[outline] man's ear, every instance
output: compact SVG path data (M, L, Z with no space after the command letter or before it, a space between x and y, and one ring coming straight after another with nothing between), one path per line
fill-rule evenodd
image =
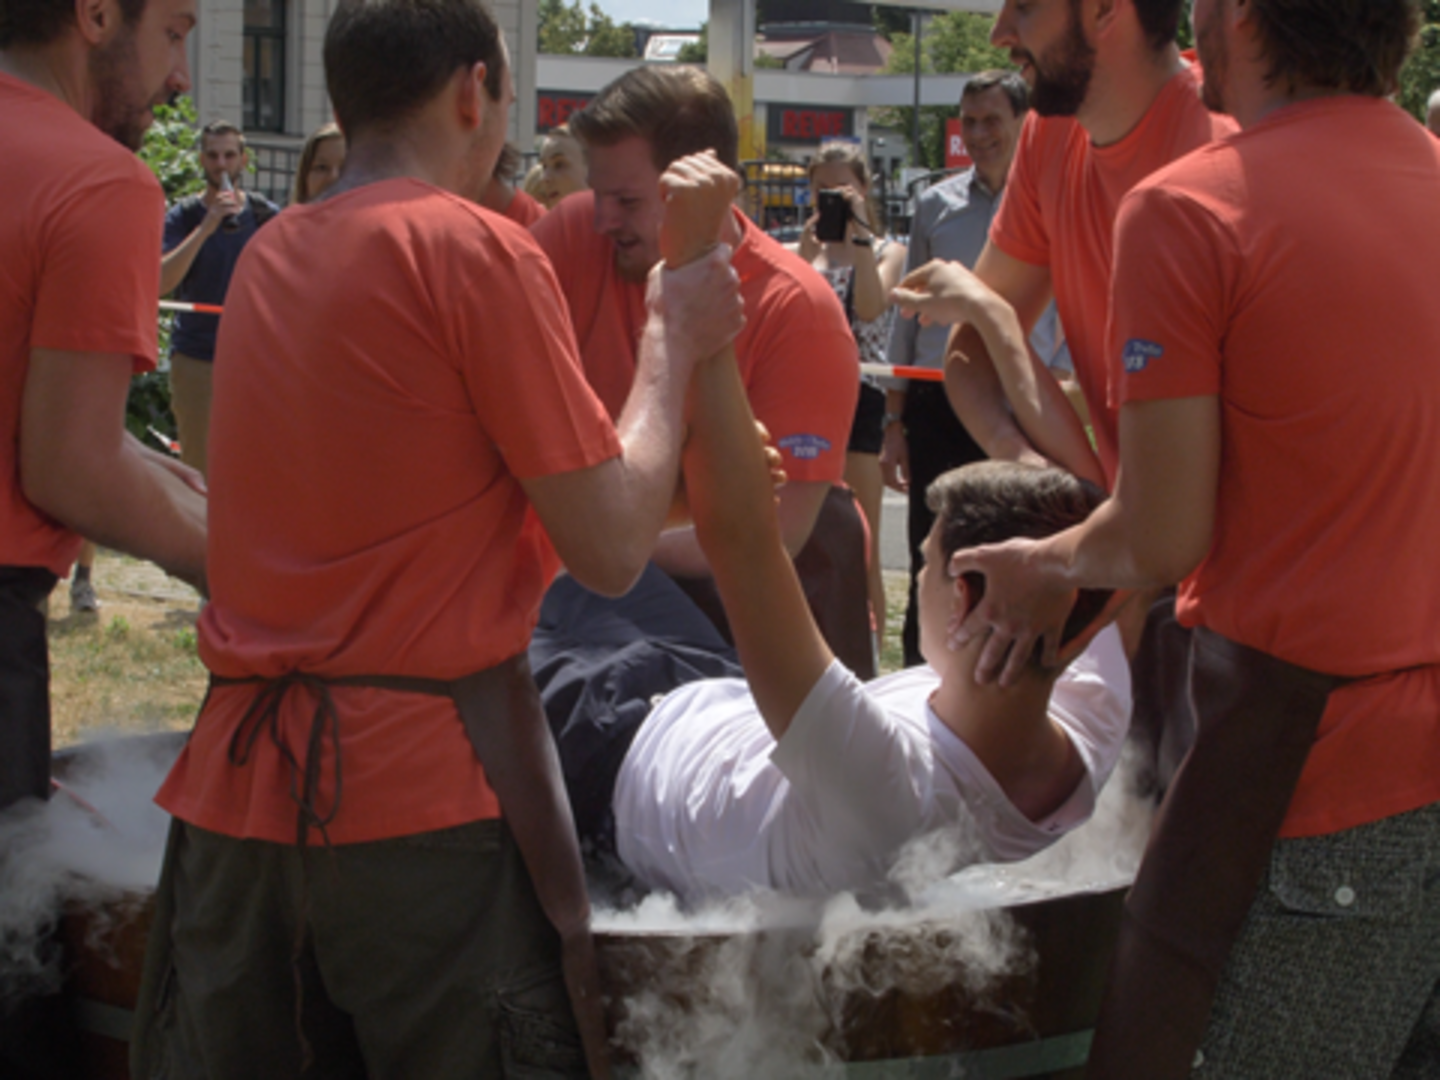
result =
M487 66L484 62L478 62L468 68L462 69L456 74L455 83L457 114L467 131L472 131L479 127L485 108L491 104L485 85Z
M122 15L116 0L75 0L75 19L77 28L85 42L92 46L103 46L111 40L121 25Z

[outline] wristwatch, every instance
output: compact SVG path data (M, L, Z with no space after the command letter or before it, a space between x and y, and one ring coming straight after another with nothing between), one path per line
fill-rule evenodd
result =
M903 423L903 418L901 414L895 413L885 413L882 419L882 431L893 424Z

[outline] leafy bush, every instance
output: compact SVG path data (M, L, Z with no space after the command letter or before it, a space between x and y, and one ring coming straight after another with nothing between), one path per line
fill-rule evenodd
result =
M204 189L204 177L196 150L197 116L193 103L188 97L180 97L173 106L155 107L155 121L147 132L139 156L160 181L168 204ZM136 377L132 382L127 405L126 425L133 435L154 447L147 430L150 426L174 439L176 427L171 408L168 378L166 372L156 371ZM161 364L168 353L172 317L158 312Z

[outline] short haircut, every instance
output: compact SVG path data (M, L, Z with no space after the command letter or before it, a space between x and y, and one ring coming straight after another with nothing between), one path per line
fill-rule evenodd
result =
M1176 42L1181 18L1186 6L1184 0L1132 0L1138 20L1152 50L1158 52ZM1072 6L1079 8L1079 0L1072 0Z
M1255 0L1253 7L1262 54L1267 64L1266 80L1271 84L1282 84L1289 89L1312 87L1370 96L1386 96L1396 91L1400 70L1418 34L1420 25L1419 0Z
M723 164L738 171L738 129L733 107L723 85L701 68L687 65L638 66L610 83L584 108L569 118L572 133L586 145L611 146L636 135L650 142L654 166L662 171L679 158L712 149Z
M343 134L337 124L331 122L323 125L308 136L302 150L294 176L291 199L291 205L299 205L306 202L307 177L322 144L329 139L344 139Z
M75 6L73 0L0 0L0 49L8 49L15 46L40 46L49 44L57 39L70 27L75 26ZM118 0L124 27L133 27L143 15L147 0Z
M522 163L522 154L518 147L507 141L503 145L494 167L492 176L507 184L513 184L520 171Z
M493 101L501 98L506 65L503 40L495 20L481 0L340 0L329 23L323 49L327 88L338 123L350 140L368 129L390 127L404 121L435 97L456 72L481 62L486 64L485 88Z
M1011 106L1013 115L1017 117L1022 116L1029 110L1030 91L1028 86L1018 72L996 69L989 69L970 77L963 88L960 101L962 106L967 98L998 88L1004 92Z
M926 491L926 504L940 523L940 547L946 563L957 550L1019 538L1041 539L1083 522L1107 497L1099 487L1063 470L1003 461L981 461L945 472ZM1062 633L1062 643L1081 633L1101 612L1114 590L1081 589ZM977 598L983 595L984 581L980 575L965 575Z
M198 145L203 152L207 138L214 136L234 135L238 138L240 151L244 152L246 148L246 140L242 129L231 121L223 119L219 119L208 122L202 127L198 137Z

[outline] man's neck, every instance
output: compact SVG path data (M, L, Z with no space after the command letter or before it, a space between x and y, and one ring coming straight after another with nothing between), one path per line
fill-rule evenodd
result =
M45 46L31 47L14 47L0 51L0 71L60 99L89 121L91 113L88 68L81 53L77 53L67 36Z
M1089 94L1075 117L1087 131L1094 146L1104 147L1121 141L1140 123L1166 85L1186 67L1176 46L1172 45L1158 52L1145 51L1143 55L1123 63L1097 64Z
M994 173L988 173L977 168L976 177L980 182L986 192L997 199L1002 193L1008 174L1010 164L1008 161L1004 168L998 171L998 175Z

